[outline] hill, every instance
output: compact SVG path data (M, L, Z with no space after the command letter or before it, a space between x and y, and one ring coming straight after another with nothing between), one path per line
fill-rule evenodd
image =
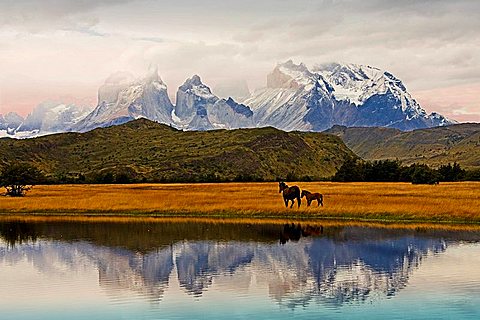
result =
M368 160L391 159L400 159L403 164L424 163L436 167L442 164L457 162L464 168L473 169L480 168L480 123L466 123L440 127L422 129L406 132L390 128L368 127L355 127L349 128L341 126L335 126L325 132L339 136L351 150L363 158Z
M62 133L30 139L19 140L7 138L0 139L0 163L23 160L33 163L48 175L57 179L78 178L88 181L101 181L100 176L107 182L113 177L126 177L131 180L162 181L272 180L278 177L293 179L309 176L315 180L333 175L346 156L353 154L337 136L322 133L286 132L271 128L201 131L182 131L145 119L138 119L122 125L96 129L85 133Z

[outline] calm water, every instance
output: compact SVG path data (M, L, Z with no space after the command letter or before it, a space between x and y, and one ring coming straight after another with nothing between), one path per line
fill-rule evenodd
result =
M354 227L314 227L306 225L266 225L153 222L120 223L92 222L9 222L0 220L0 319L285 319L480 319L480 232L428 230L407 230Z

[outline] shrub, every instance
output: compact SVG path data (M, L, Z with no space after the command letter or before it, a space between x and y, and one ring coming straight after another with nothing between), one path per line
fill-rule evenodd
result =
M41 171L35 167L27 163L20 162L16 163L7 164L2 170L0 174L0 187L3 187L7 190L6 195L11 196L20 197L25 196L26 192L32 188L35 185L44 181L45 178Z

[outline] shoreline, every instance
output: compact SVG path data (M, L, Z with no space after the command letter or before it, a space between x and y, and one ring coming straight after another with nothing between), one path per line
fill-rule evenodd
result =
M210 214L200 213L177 214L167 213L129 213L111 212L107 213L103 212L52 212L48 213L44 212L4 213L0 213L0 222L5 221L16 221L20 220L29 221L67 221L90 222L197 222L203 222L237 224L278 224L295 223L317 225L368 226L372 227L376 226L384 228L401 228L410 229L414 228L443 229L464 229L480 230L480 221L435 220L371 218L319 216L269 215L254 216Z

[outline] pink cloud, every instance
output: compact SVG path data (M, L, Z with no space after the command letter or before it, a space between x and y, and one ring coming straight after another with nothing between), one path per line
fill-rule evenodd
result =
M462 122L480 122L480 83L472 84L456 86L445 88L439 88L412 92L412 94L419 103L424 108L429 112L435 111L455 120Z
M19 87L17 86L2 87L0 90L0 114L4 114L12 111L24 116L31 112L33 108L43 101L56 101L66 103L72 103L83 106L95 106L97 97L97 89L95 86L79 85L77 84L69 86L52 86L49 84L42 85L37 83L36 85Z

